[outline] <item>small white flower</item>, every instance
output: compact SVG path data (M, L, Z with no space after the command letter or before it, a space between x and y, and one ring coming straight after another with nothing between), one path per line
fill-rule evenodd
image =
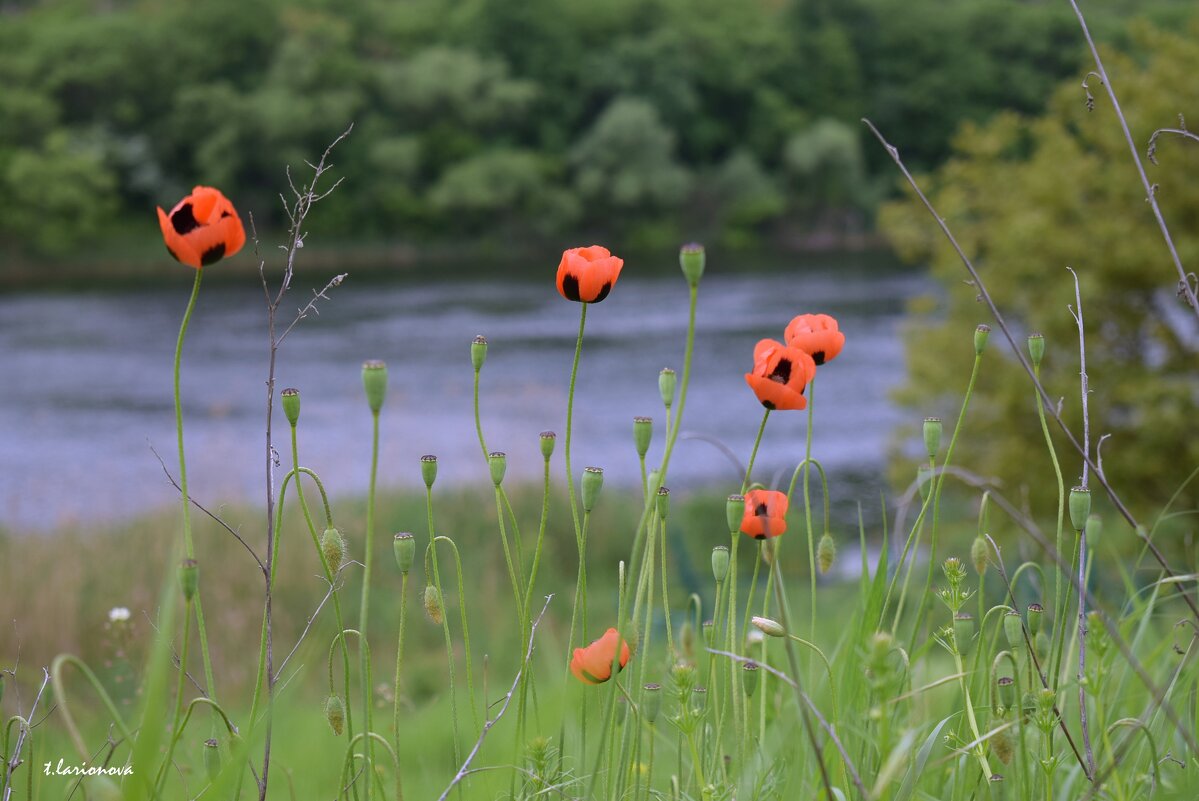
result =
M125 607L113 607L108 614L108 618L111 623L120 623L128 621L131 616L130 610Z

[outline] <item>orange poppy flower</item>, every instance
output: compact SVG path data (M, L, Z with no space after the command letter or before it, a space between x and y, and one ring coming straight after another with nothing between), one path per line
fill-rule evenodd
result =
M754 352L754 367L752 372L745 374L745 380L764 407L773 410L801 410L806 408L806 399L803 394L805 388L814 376L816 368L813 358L799 348L789 347L770 339L763 339L757 343Z
M815 365L821 365L835 358L842 350L846 337L840 332L836 319L826 314L804 314L795 317L786 327L784 337L788 346L800 349L812 356Z
M615 628L609 628L603 635L585 648L574 649L570 667L571 672L581 681L587 684L597 684L605 682L610 678L618 641L620 642L620 669L623 670L630 658L630 649L627 641L620 640L618 632Z
M765 539L779 536L785 532L787 527L785 516L788 509L789 501L786 494L778 491L758 489L745 493L745 508L740 530L744 533L756 539Z
M177 261L197 269L214 263L237 252L243 247L246 237L242 223L232 203L218 190L210 187L197 186L167 214L160 206L157 210L161 229L167 249Z
M596 245L586 247L565 250L558 268L556 281L558 290L567 300L588 303L597 303L605 299L616 282L623 266L623 259L611 255L609 249Z

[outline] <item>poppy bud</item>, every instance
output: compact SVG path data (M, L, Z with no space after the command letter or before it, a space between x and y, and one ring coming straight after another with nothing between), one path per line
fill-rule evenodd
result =
M988 548L986 540L981 536L977 536L972 543L971 552L971 559L975 568L977 573L981 576L985 571L988 563Z
M985 324L980 324L976 329L974 336L974 346L976 354L980 356L985 349L991 330L989 326Z
M1027 344L1031 360L1034 367L1040 367L1044 355L1045 347L1044 337L1039 332L1028 335Z
M659 388L661 397L665 407L668 411L672 407L675 396L677 381L677 376L674 370L667 368L663 368L660 373L659 378Z
M548 461L551 457L554 450L556 439L556 434L552 431L544 431L539 434L540 449L544 459Z
M292 388L284 388L281 393L281 401L282 407L289 424L293 427L297 425L300 412L300 394L298 389Z
M1075 531L1081 532L1084 528L1090 512L1090 491L1084 487L1075 487L1070 490L1069 503L1069 511L1071 524Z
M714 621L710 619L703 621L701 626L705 645L709 647L713 644Z
M646 417L634 417L634 423L633 430L635 447L639 457L644 458L647 452L652 439L652 431L653 423L652 418Z
M954 614L953 625L954 641L958 653L962 655L968 654L972 645L974 633L974 620L971 614L965 613Z
M692 690L692 698L694 709L701 714L706 710L708 694L706 687L698 686Z
M204 742L203 759L207 775L210 782L215 781L220 772L221 762L219 748L219 743L216 739L210 738Z
M494 485L498 487L502 484L506 471L506 453L497 451L488 454L488 462L491 478Z
M743 664L742 672L743 678L743 686L747 698L751 698L756 690L759 679L759 666L756 662L748 661Z
M185 600L190 602L194 597L197 591L198 581L198 564L196 560L192 559L184 559L179 568L179 579L181 587Z
M735 532L739 531L745 510L745 499L743 495L739 494L732 494L728 496L726 504L726 514L727 524L730 532Z
M769 618L758 616L753 616L751 620L752 625L765 634L772 637L785 637L785 631L781 624L774 620Z
M821 573L826 574L831 568L835 560L837 548L835 543L831 536L826 532L819 541L816 554L819 567Z
M604 471L599 467L586 467L583 472L581 493L584 512L591 512L596 504L602 488Z
M470 353L472 365L475 372L479 372L485 362L488 349L488 343L486 339L483 335L477 335L472 341L470 349Z
M1027 622L1030 633L1035 637L1041 629L1044 610L1041 604L1035 603L1030 603L1027 608Z
M329 527L324 532L321 539L321 549L331 573L336 575L342 564L345 552L345 542L339 531L333 527Z
M940 418L930 417L924 419L923 428L923 437L927 453L930 460L935 459L941 440L943 425Z
M918 467L917 480L920 494L922 501L926 501L931 493L933 482L935 478L932 468L928 464L923 464Z
M649 724L653 725L657 717L661 707L661 686L655 682L644 685L643 691L642 707L642 713L645 719Z
M436 455L423 455L420 459L420 467L422 478L427 489L431 489L433 486L437 477L438 467L438 459Z
M410 533L402 532L396 534L393 541L393 549L396 562L398 567L402 574L407 574L410 570L414 562L415 554L415 543L414 536Z
M382 407L387 392L387 369L385 363L379 360L369 360L363 363L362 372L363 384L369 407L373 414L378 414Z
M679 649L681 653L687 661L692 661L694 657L694 629L690 619L686 619L680 629L679 636Z
M426 613L430 621L435 625L439 625L443 622L444 616L443 614L444 610L441 595L436 586L431 584L426 586L424 597L424 605Z
M1098 542L1103 529L1102 518L1096 514L1092 514L1087 517L1086 526L1086 531L1088 544L1092 546ZM1147 533L1144 529L1143 525L1138 525L1138 534L1143 535L1140 539L1147 540Z
M333 694L328 697L325 706L325 711L326 717L335 735L340 736L343 732L345 717L345 711L342 699L337 694Z
M664 520L668 517L669 511L669 496L670 492L668 488L664 487L658 488L656 503L657 511L661 519Z
M679 259L681 269L690 287L696 287L703 275L705 269L706 257L704 247L696 242L681 246Z
M1010 610L1003 615L1003 627L1006 639L1010 648L1017 651L1024 643L1022 623L1020 616L1015 610Z
M728 546L717 546L712 549L711 560L712 572L717 583L723 582L727 576L730 564L730 556Z
M1013 678L1005 676L998 678L997 683L999 700L1001 705L1004 709L1008 709L1012 708L1015 702L1015 684Z

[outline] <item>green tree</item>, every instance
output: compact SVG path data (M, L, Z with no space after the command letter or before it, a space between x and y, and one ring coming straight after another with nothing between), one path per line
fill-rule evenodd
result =
M932 200L979 269L997 304L1020 334L1039 330L1046 337L1045 384L1075 432L1082 432L1077 329L1066 305L1075 303L1069 265L1079 272L1086 325L1092 438L1111 434L1103 449L1105 474L1134 507L1144 512L1166 500L1199 461L1199 438L1194 436L1194 413L1199 403L1199 334L1192 313L1179 305L1173 264L1147 206L1117 121L1096 84L1096 110L1089 112L1076 80L1057 89L1044 116L1033 118L1006 113L984 126L966 125L955 138L953 158L924 181ZM927 302L907 333L908 382L898 397L916 415L951 414L970 371L972 331L987 316L957 259L923 208L911 198L885 207L881 225L905 257L928 263L944 294ZM1050 468L1038 429L1033 392L1001 342L993 342L971 410L961 463L979 473L998 476L1014 498L1025 488L1033 500L1052 503L1053 487L1043 479ZM1134 38L1138 58L1113 53L1105 58L1139 148L1144 148L1154 127L1174 124L1179 112L1199 108L1199 86L1187 78L1199 68L1199 27L1184 37L1141 27ZM1161 143L1151 175L1184 265L1199 266L1199 146L1180 140ZM1080 459L1058 438L1067 483L1081 472ZM1187 499L1199 500L1199 490L1192 484Z

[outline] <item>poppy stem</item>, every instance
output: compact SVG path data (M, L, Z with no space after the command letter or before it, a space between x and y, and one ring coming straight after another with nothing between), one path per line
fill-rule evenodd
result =
M447 660L449 692L451 708L454 756L456 764L461 764L462 760L455 688L455 660L447 615L442 612L442 624ZM426 513L428 530L430 541L426 551L425 561L426 583L432 582L444 605L444 594L442 590L437 554L431 488L426 488Z
M756 458L771 411L768 407L764 412L752 449L740 494L744 495L749 487Z
M1069 601L1070 585L1067 581L1064 596L1062 578L1064 570L1059 560L1056 572L1056 581L1054 595L1054 630L1057 636L1052 637L1056 647L1053 658L1053 666L1049 673L1053 678L1053 688L1057 689L1066 629L1066 616L1062 613ZM1060 464L1047 425L1043 400L1039 393L1034 392L1040 425L1054 470L1058 492L1056 536L1055 549L1060 558L1062 553L1065 501L1065 486ZM1040 363L1034 365L1034 376L1040 381Z
M805 452L803 478L803 488L805 519L809 561L810 589L810 639L814 642L816 638L817 602L816 592L817 580L815 553L815 542L811 509L810 486L811 449L814 417L814 397L815 375L808 386L807 419L805 441ZM809 685L812 684L813 661L810 653L807 660ZM825 503L826 511L828 503L826 495Z
M571 514L576 538L580 543L580 554L581 552L582 530L578 510L578 502L575 492L571 460L573 421L573 406L578 369L583 341L588 304L582 302L579 327L573 359L568 392L565 440L565 450L564 455Z
M372 409L372 436L371 459L365 527L364 562L359 625L363 640L367 636L370 605L370 594L373 553L375 506L379 445L379 409ZM363 647L360 651L360 668L362 676L362 698L364 713L364 730L368 733L373 730L372 695L373 689L367 680L370 670L368 649ZM374 768L374 742L369 737L366 744L367 752L367 762L365 780L365 797L370 800ZM348 698L345 703L349 706L350 702Z
M397 759L401 749L400 736L400 719L401 697L400 691L402 659L404 651L404 643L406 630L407 610L407 588L409 575L406 570L402 575L400 602L399 626L397 646L396 666L393 693L394 701L393 724ZM397 769L396 781L397 785L397 798L402 801L402 789L400 773Z

